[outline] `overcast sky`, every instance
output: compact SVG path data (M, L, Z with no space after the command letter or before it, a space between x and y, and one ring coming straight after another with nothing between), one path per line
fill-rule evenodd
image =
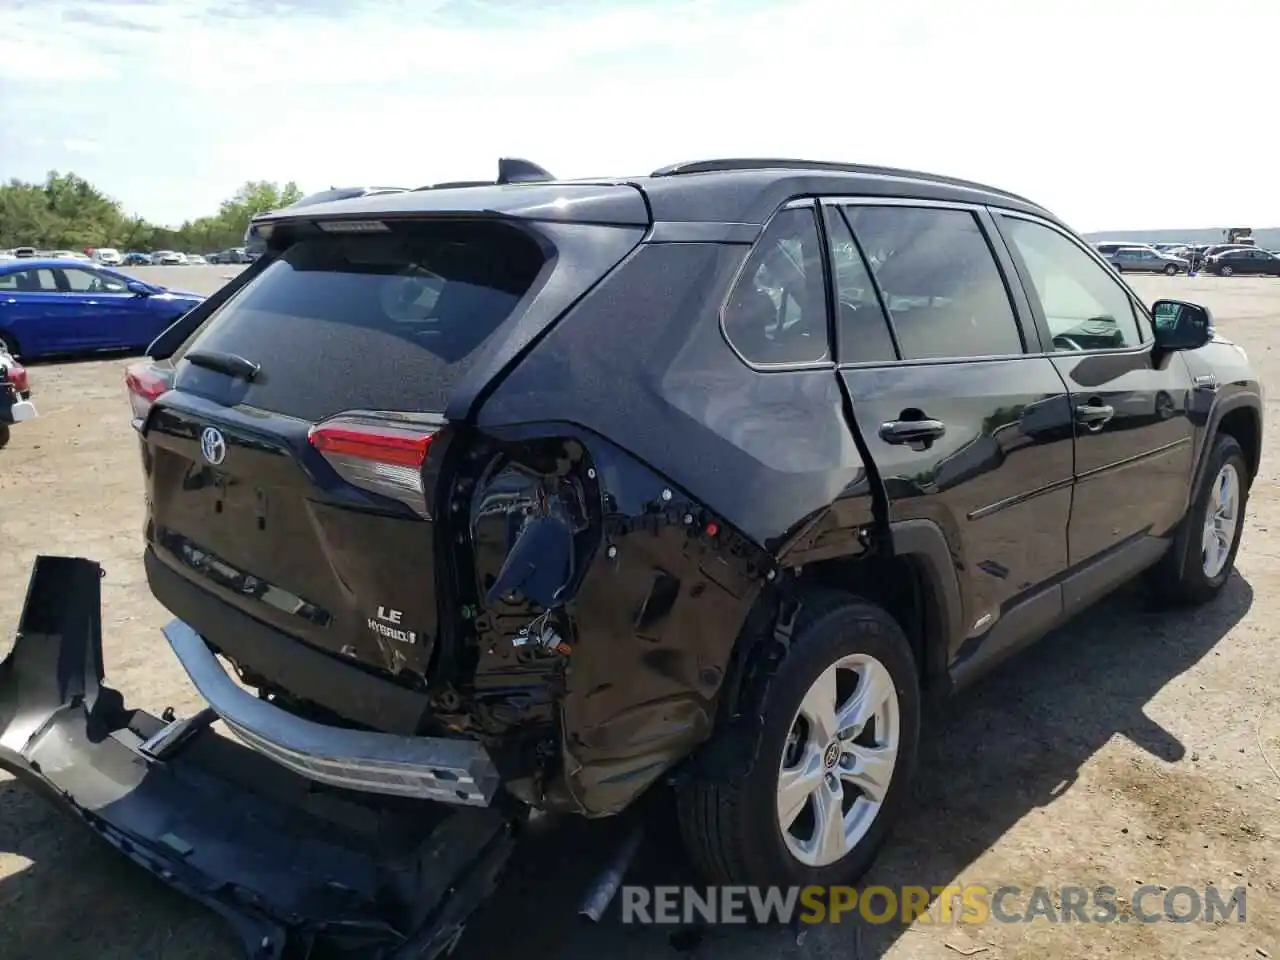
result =
M884 0L301 0L291 4L260 0L0 0L0 178L42 179L48 169L78 172L149 220L171 224L210 212L245 179L297 180L305 191L355 183L405 185L494 176L499 155L528 157L564 177L643 173L672 161L723 156L790 156L896 165L973 178L1026 194L1081 229L1280 225L1274 116L1280 88L1273 80L1280 12L1277 0L1243 0L1218 6L1201 0Z

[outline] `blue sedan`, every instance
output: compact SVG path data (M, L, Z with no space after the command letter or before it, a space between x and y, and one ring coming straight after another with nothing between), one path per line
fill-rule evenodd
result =
M82 261L25 259L0 262L0 349L27 360L47 355L114 349L142 349L162 331L205 298L199 294L169 290Z

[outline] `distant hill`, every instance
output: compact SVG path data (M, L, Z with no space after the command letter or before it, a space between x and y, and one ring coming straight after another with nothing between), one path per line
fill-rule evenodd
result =
M1225 228L1199 228L1201 229L1145 230L1123 230L1101 231L1083 234L1084 238L1090 241L1125 240L1149 243L1172 242L1201 243L1205 244L1225 242ZM1271 250L1280 250L1280 227L1253 229L1253 237L1260 248Z

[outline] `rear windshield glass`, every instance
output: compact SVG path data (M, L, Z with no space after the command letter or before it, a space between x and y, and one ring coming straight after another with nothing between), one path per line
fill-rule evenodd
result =
M205 323L186 348L240 355L260 365L261 373L236 398L239 402L312 421L352 409L443 412L451 392L467 372L473 359L509 318L538 275L545 258L533 239L511 226L490 223L397 225L394 233L324 236L295 243ZM230 386L225 375L186 366L177 387L214 395Z

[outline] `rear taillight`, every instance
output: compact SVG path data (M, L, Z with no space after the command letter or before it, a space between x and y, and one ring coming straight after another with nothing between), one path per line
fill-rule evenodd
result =
M340 417L317 425L309 431L309 441L342 478L355 486L405 503L420 516L429 516L422 469L437 428L370 419Z
M145 361L128 366L125 377L135 427L141 425L155 400L171 388L170 375L158 368L150 361Z
M29 379L27 369L14 361L7 369L0 365L0 379L8 382L17 393L24 394L29 390Z

